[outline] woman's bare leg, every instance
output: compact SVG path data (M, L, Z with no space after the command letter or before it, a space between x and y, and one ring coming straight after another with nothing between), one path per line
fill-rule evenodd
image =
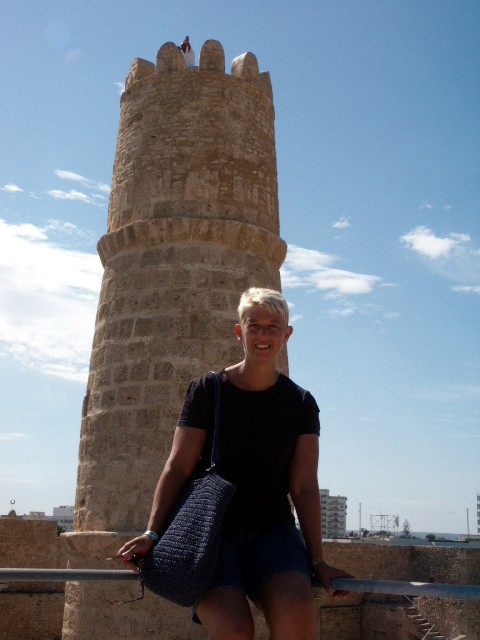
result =
M315 618L313 590L309 578L301 573L293 572L286 572L274 576L263 585L259 591L256 602L263 612L270 631L270 640L313 640L315 636Z
M254 640L254 626L249 604L246 598L239 590L232 588L218 588L206 594L197 607L197 615L208 632L208 640Z

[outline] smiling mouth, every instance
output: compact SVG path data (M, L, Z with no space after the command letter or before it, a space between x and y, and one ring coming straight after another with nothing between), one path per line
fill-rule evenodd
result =
M256 344L255 347L256 349L263 350L267 350L271 348L271 345L266 345Z

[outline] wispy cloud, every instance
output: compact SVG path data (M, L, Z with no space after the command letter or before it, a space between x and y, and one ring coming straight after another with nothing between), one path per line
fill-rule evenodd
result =
M33 480L18 478L16 478L0 477L0 482L2 483L6 483L20 485L30 485L35 486L39 484L39 482Z
M114 83L118 91L118 94L121 95L125 90L125 83L123 82L116 82Z
M25 439L29 439L31 436L22 433L18 433L12 432L14 433L0 433L0 441L16 441Z
M73 190L67 192L60 190L50 190L46 193L55 199L68 200L77 200L82 201L86 203L91 203L94 201L87 194Z
M23 189L18 186L18 185L9 183L11 184L6 184L1 187L1 190L3 190L10 193L16 193L23 192Z
M430 229L424 226L420 226L413 229L406 234L400 237L400 241L410 249L426 258L434 259L450 257L456 248L463 246L471 240L469 234L450 233L444 237L439 237Z
M84 382L87 376L94 322L102 272L100 261L96 255L67 249L49 239L50 227L41 228L31 224L12 225L0 219L0 294L2 301L0 308L0 350L27 366L46 374L66 379ZM61 228L57 222L55 226L58 234Z
M463 293L480 295L480 286L471 286L465 285L463 286L455 286L451 287L451 290L457 292Z
M375 287L382 279L378 276L362 274L337 268L333 266L339 259L335 256L310 249L306 249L293 245L289 245L286 259L281 271L282 283L285 288L306 287L314 287L322 291L336 294L341 296L358 295L371 293Z
M377 423L381 421L379 419L368 416L363 416L365 417L359 417L358 420L362 422L371 423Z
M354 315L358 310L358 306L352 302L348 300L337 300L335 307L329 310L329 316L334 317L345 318Z
M54 174L59 178L63 180L67 180L76 182L81 184L82 186L109 194L110 192L110 186L104 183L92 180L83 176L70 171L57 169Z
M64 64L67 65L85 57L85 52L79 49L73 49L69 51L68 51L64 57Z
M51 197L58 200L67 200L80 201L89 204L93 204L97 206L102 206L106 198L104 194L109 194L110 190L109 185L90 179L76 173L69 171L57 169L54 174L62 180L72 181L80 185L85 189L89 190L90 193L73 189L67 191L59 189L52 189L45 192Z
M458 384L454 385L447 385L436 388L430 388L418 389L411 393L413 397L441 403L461 401L467 399L471 399L480 398L480 385L476 384Z
M342 229L349 228L351 225L349 219L350 218L342 217L341 218L332 224L332 228L338 229Z
M431 210L434 208L432 204L427 202L425 202L421 204L419 208L421 210Z
M423 258L428 268L451 280L455 280L460 284L452 288L452 290L465 293L478 293L478 283L480 283L480 251L472 245L472 240L470 235L466 233L451 232L442 237L436 235L432 229L424 226L420 226L411 230L406 234L400 237L400 241L405 247Z
M461 432L457 430L449 435L453 439L480 439L480 434L464 432Z

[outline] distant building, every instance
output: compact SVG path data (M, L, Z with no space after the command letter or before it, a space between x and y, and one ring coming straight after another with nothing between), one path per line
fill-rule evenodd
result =
M11 510L8 515L0 515L0 519L8 519L17 518L25 520L47 520L56 522L66 532L73 531L73 514L74 506L60 506L53 508L53 516L48 516L42 511L30 511L29 514L17 515L15 511Z
M53 516L49 516L48 520L49 519L57 522L58 525L63 528L65 532L73 531L73 516L74 506L59 506L53 508Z
M346 538L346 524L347 498L344 496L331 496L328 489L320 489L321 502L322 534L323 538Z
M480 534L480 494L477 494L477 533Z
M23 515L23 518L29 520L47 520L50 518L42 511L30 511L28 515L27 514Z

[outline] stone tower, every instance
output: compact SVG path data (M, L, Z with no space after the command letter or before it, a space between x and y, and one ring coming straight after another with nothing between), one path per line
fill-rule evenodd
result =
M174 43L165 43L159 50L156 64L136 58L132 63L121 100L120 120L108 217L108 231L97 246L105 270L97 314L89 377L82 417L74 533L67 536L72 566L96 568L91 558L110 556L130 534L145 531L156 480L166 459L188 381L203 372L237 362L242 356L233 332L240 292L253 285L280 289L279 269L286 254L286 245L279 237L279 224L273 100L269 72L259 73L256 57L250 52L233 59L230 75L225 73L224 51L220 43L209 39L201 49L198 67L185 69L183 55ZM94 628L96 637L147 638L144 625L134 631L129 605L121 611L105 607L101 595L105 585L93 587L84 584L68 586L63 638L90 639ZM172 619L161 638L198 637L190 630L186 636ZM152 608L151 623L158 633L159 599L149 606L147 597L141 606ZM115 628L121 619L128 636ZM162 603L163 619L172 606ZM120 586L115 586L120 599L126 598ZM188 614L182 613L183 624L188 624Z

